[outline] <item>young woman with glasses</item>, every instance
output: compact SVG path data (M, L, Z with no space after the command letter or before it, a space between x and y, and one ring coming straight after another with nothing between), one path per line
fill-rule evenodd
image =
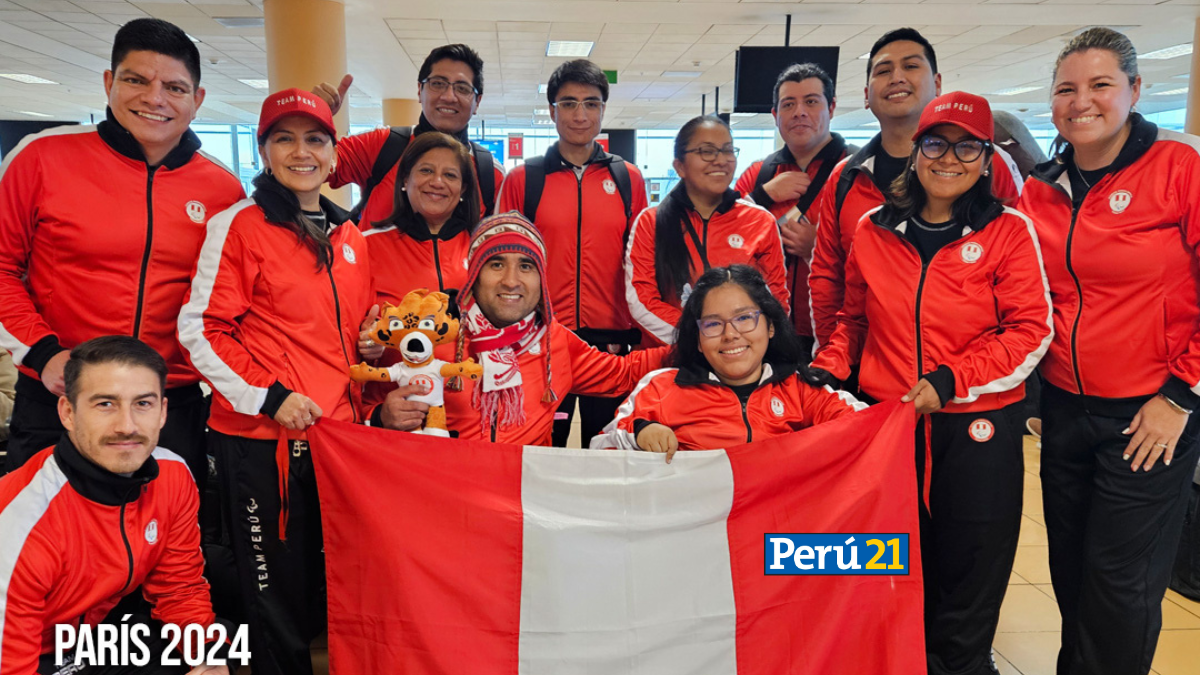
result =
M1024 384L1051 342L1050 303L1037 238L1030 218L999 203L991 188L994 122L986 99L959 91L934 99L922 113L908 165L896 180L885 205L866 214L860 222L846 268L846 300L833 336L811 365L819 373L845 379L853 364L860 363L859 384L864 395L877 400L899 397L913 402L920 419L915 445L920 494L921 558L924 573L926 646L929 673L994 674L990 651L1019 538L1023 482L1022 419Z
M672 343L680 312L699 276L712 267L741 263L754 267L764 276L774 296L786 307L790 305L781 239L774 217L767 210L740 199L737 192L729 188L735 174L737 153L728 124L715 116L699 116L686 123L675 138L673 167L682 180L658 206L647 209L633 222L625 257L626 296L632 316L648 334L664 345Z
M682 311L670 357L672 367L648 373L619 409L617 416L592 443L593 448L637 449L665 453L668 463L676 451L726 447L793 432L867 407L849 394L807 384L803 378L808 369L801 364L802 345L782 304L773 296L760 273L746 265L737 264L707 270L697 281Z

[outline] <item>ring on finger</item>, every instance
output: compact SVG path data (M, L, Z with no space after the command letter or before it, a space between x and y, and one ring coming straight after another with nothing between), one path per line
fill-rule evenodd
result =
M1155 443L1154 445L1155 447L1164 448L1164 449L1168 447L1168 443Z

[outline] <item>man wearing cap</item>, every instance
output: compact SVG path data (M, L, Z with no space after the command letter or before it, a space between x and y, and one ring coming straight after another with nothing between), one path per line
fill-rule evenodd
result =
M503 167L483 145L471 142L468 136L468 125L478 108L484 92L483 59L465 44L449 44L433 49L419 68L417 91L422 110L418 124L410 128L380 128L341 139L339 147L340 170L330 176L329 184L336 188L353 183L359 185L363 195L351 215L364 231L388 218L394 210L394 194L399 160L411 138L427 131L440 131L456 138L472 151L480 194L481 216L494 212L504 178ZM336 87L329 83L318 85L312 91L322 97L336 115L354 78L347 74Z
M546 265L544 243L537 229L519 213L511 212L484 219L477 228L468 251L468 275L458 302L461 314L457 361L467 354L484 367L479 381L449 382L446 404L448 426L463 438L517 444L550 445L558 399L565 394L614 397L629 394L644 374L662 366L668 347L637 351L624 357L597 351L555 320L548 297L543 291Z
M840 135L830 132L830 121L836 106L835 86L831 77L816 63L793 64L779 75L775 87L772 113L778 131L785 144L780 150L753 164L741 175L735 187L738 193L770 211L780 225L786 255L787 277L791 300L790 311L797 333L805 343L806 353L812 353L813 333L808 304L808 285L809 263L816 234L815 211L810 219L807 215L836 164L857 149L847 145Z
M880 132L860 150L835 168L813 207L817 229L809 279L810 303L817 349L822 349L837 325L837 314L841 310L845 291L845 265L859 220L867 212L881 205L894 180L902 173L912 150L912 139L922 113L928 103L941 92L941 79L933 47L925 37L913 28L901 28L889 32L878 39L869 53L865 104L880 122ZM1015 200L1021 184L1020 175L1012 161L1002 150L997 149L993 185L994 193L1006 202Z
M216 161L199 152L200 141L188 127L204 99L197 48L180 28L158 19L137 19L122 26L113 43L112 68L103 74L108 103L106 119L96 126L62 126L27 138L6 158L0 172L0 345L11 352L20 369L7 462L8 471L17 468L37 452L55 443L63 431L56 409L69 348L99 335L122 334L140 338L163 356L168 365L167 395L172 405L162 433L162 443L184 458L201 487L207 474L203 439L207 412L197 373L182 355L174 325L204 238L207 217L223 210L245 195L237 178Z

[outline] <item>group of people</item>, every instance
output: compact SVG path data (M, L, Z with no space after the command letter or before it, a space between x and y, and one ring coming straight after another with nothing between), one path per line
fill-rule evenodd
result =
M339 139L333 121L352 79L274 93L262 104L257 137L262 168L247 199L234 175L203 154L189 126L204 98L197 49L180 29L164 21L138 18L118 30L106 77L107 119L94 127L62 127L28 138L5 159L0 175L0 342L20 368L6 475L0 486L0 673L71 673L53 662L54 624L120 621L117 603L140 586L156 621L214 624L200 550L197 498L183 467L203 493L213 463L221 535L234 561L240 618L249 625L254 673L311 673L309 646L325 622L323 547L314 469L304 430L323 417L404 431L422 427L429 409L419 384L352 383L350 366L396 360L370 338L380 308L422 288L452 295L462 333L434 351L443 361L475 360L483 375L446 385L446 425L461 439L564 446L576 406L588 445L666 453L747 443L843 417L874 401L899 398L914 405L928 672L993 673L990 649L1016 549L1021 517L1025 381L1044 377L1042 474L1053 583L1063 619L1059 674L1148 673L1161 623L1160 610L1197 453L1196 404L1200 402L1199 139L1159 129L1133 111L1141 86L1133 45L1113 29L1090 28L1066 45L1054 66L1051 109L1060 137L1056 155L1025 180L998 143L988 101L966 92L942 93L934 47L911 27L885 33L868 54L865 98L881 132L859 150L828 129L836 103L833 80L814 64L796 64L778 76L772 113L785 145L734 179L738 150L727 122L703 115L682 126L673 149L680 184L651 208L637 167L597 144L609 91L603 71L586 59L562 63L546 85L559 142L507 174L466 132L484 92L483 61L465 44L435 48L418 71L421 121L410 129L381 129ZM349 213L320 194L323 185L360 184L363 201ZM218 665L153 672L222 673Z

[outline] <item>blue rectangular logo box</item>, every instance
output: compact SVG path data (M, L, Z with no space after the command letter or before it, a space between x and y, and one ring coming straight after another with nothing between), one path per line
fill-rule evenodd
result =
M766 533L764 537L764 574L769 575L909 575L909 533L854 533L832 534L798 533Z

